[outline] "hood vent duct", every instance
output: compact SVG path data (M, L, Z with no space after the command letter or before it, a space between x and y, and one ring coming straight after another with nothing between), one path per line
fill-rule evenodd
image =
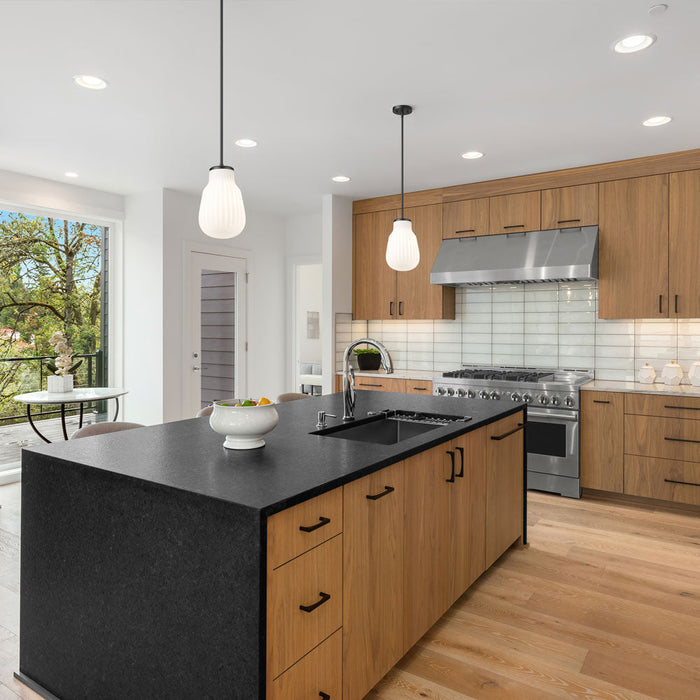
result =
M519 233L513 233L444 240L431 270L430 283L446 286L477 286L501 284L564 282L598 279L598 226Z

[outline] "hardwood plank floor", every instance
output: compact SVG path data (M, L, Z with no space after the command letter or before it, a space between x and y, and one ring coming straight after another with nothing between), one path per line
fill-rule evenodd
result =
M529 496L529 547L511 549L470 588L367 697L388 700L485 698L499 700L570 698L692 700L700 698L700 511L623 502L593 494L579 501L531 492ZM19 483L0 488L0 700L40 697L13 679L12 672L17 669L18 645L17 631L19 576Z

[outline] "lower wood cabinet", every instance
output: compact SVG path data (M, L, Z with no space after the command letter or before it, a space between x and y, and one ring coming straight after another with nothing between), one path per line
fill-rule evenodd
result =
M414 394L432 395L433 388L432 381L428 380L423 380L405 379L405 393Z
M404 653L403 622L404 611L403 588L404 553L404 463L401 462L344 486L344 541L343 698L361 698L394 666Z
M700 506L700 464L696 463L674 460L645 457L634 455L626 455L625 460L625 494Z
M581 487L623 493L624 427L624 394L611 392L583 391L581 397L580 429Z
M405 390L405 379L389 378L382 376L373 377L361 376L355 376L355 388L359 390L387 391L392 392L398 392L403 393Z

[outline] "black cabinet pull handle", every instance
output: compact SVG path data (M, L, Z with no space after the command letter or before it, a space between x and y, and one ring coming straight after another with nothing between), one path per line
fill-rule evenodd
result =
M377 500L395 491L395 488L390 486L385 486L383 491L377 494L366 495L367 500Z
M403 301L399 301L398 304L398 311L399 315L403 315Z
M687 439L679 438L668 437L664 437L664 440L668 441L681 442L700 444L700 440Z
M453 483L455 480L455 455L453 451L447 450L446 454L450 455L451 461L451 474L450 478L446 479L446 482Z
M582 220L579 218L573 218L575 219L561 220L557 221L558 224L571 223L579 222Z
M322 516L319 518L319 522L311 526L299 526L299 530L307 533L312 532L330 523L331 519Z
M525 226L525 224L518 224L516 225L508 225L502 227L505 229L524 228Z
M322 700L330 700L331 698L332 697L328 694L324 692L319 692L319 695Z
M678 300L679 296L680 295L676 294L674 296L674 311L677 315L678 311Z
M461 233L471 233L475 232L475 229L468 229L466 230L458 230L454 232L458 234Z
M611 402L608 400L595 400L594 398L593 402L595 403L604 404L608 404Z
M491 440L501 440L512 435L520 430L524 428L524 424L518 424L517 427L501 435L497 436L491 436Z
M663 313L663 296L661 293L659 296L659 313Z
M664 481L668 483L672 483L677 484L695 486L700 487L700 483L689 482L677 480L670 479L666 479L665 477Z
M460 468L460 472L455 475L455 476L459 478L463 478L464 476L464 469L465 465L464 454L464 448L462 447L457 447L455 448L460 454L461 459Z
M382 387L382 384L380 384L364 383L360 382L359 385L360 386L378 387Z
M413 390L418 391L426 391L428 390L424 387L412 387Z
M394 316L393 307L394 302L392 301L390 301L390 316Z
M700 407L680 406L670 405L666 405L663 407L668 409L683 410L700 410Z
M308 606L300 605L299 608L302 611L309 613L311 612L329 600L332 597L328 594L323 592L319 592L320 600L313 604Z

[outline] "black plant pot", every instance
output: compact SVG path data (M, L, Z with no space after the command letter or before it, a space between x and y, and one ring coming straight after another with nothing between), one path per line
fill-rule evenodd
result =
M356 356L357 358L358 369L365 371L379 370L381 358L379 353L364 353Z

